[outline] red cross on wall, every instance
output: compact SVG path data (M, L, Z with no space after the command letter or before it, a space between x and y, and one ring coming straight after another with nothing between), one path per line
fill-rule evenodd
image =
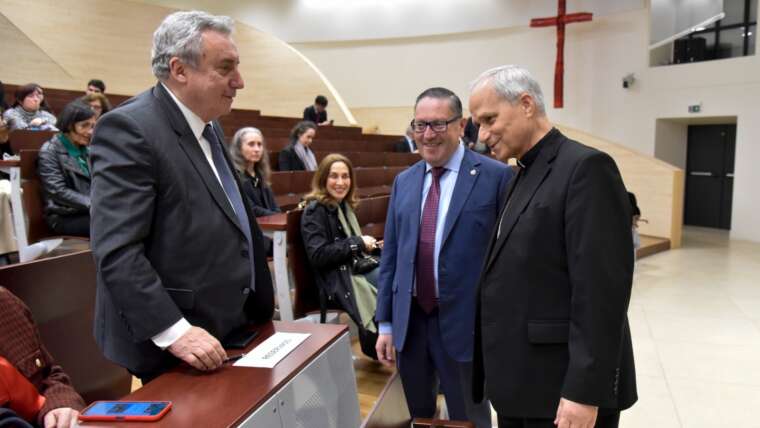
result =
M558 13L556 17L538 18L532 19L530 23L530 27L536 27L557 26L557 53L555 67L554 90L554 108L563 108L563 86L564 64L564 50L565 28L566 24L587 21L591 21L593 14L585 12L566 14L566 0L558 0Z

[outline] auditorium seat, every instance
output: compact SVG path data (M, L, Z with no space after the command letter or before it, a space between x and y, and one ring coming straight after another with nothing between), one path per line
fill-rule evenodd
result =
M9 140L11 149L14 154L18 154L22 150L39 150L45 142L49 140L57 133L53 131L41 131L19 130L9 133Z
M311 313L320 312L320 300L319 293L310 268L308 258L304 246L301 231L301 222L302 210L292 210L287 213L287 244L288 266L293 275L294 289L295 291L293 303L294 319L302 318ZM320 322L324 322L323 318Z
M362 233L374 237L378 239L382 239L384 235L384 229L390 196L389 195L371 198L361 199L356 213L358 221L362 229Z
M95 342L92 329L94 313L96 282L96 270L91 251L86 251L0 267L0 285L6 287L28 305L40 330L42 341L55 359L69 375L76 390L89 402L96 400L116 400L130 392L132 377L126 370L105 359Z

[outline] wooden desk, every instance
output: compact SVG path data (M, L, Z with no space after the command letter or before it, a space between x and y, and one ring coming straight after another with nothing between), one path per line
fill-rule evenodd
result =
M128 400L171 400L174 408L161 420L155 423L80 423L82 427L150 428L157 427L217 427L240 426L275 428L280 427L314 426L356 427L360 424L359 407L351 354L348 327L344 325L321 325L275 321L259 327L260 335L249 348L250 350L277 331L307 333L312 335L272 369L225 366L214 373L202 373L185 366L170 371L123 399Z
M294 321L293 306L290 291L290 282L287 264L287 236L286 232L287 226L287 217L285 213L279 213L270 216L258 217L256 219L264 234L273 240L273 256L275 289L277 296L280 313L280 319L284 321Z

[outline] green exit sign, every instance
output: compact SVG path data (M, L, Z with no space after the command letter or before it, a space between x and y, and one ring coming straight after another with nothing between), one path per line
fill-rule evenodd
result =
M691 113L699 113L701 110L701 105L697 104L698 105L692 105L688 106L688 112Z

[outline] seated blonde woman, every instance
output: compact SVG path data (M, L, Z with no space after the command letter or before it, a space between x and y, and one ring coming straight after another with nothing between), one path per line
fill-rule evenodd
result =
M373 237L363 235L354 211L358 205L356 176L352 164L344 155L330 153L319 165L312 180L312 192L305 197L305 206L301 222L301 230L305 248L320 294L323 313L329 304L346 311L359 328L362 351L376 360L375 344L377 336L377 329L373 319L375 314L376 302L377 265L366 257L370 253L378 250L380 245Z

